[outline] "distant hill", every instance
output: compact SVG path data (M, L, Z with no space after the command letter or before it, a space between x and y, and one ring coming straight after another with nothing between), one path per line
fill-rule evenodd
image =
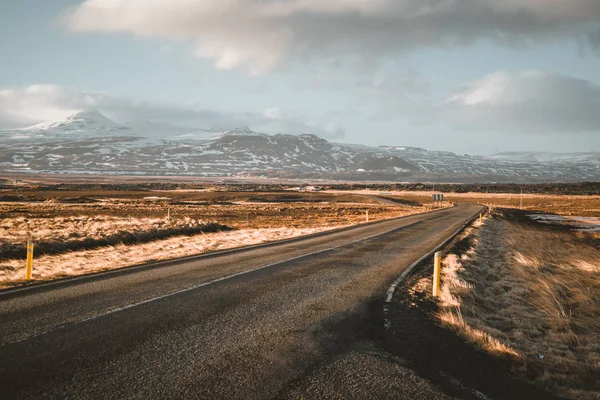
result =
M21 129L0 131L0 171L51 173L226 176L253 176L415 182L420 181L443 182L568 182L600 180L600 153L595 152L570 154L523 152L501 153L487 157L472 156L405 146L373 146L333 143L312 134L295 135L287 134L268 135L247 129L237 129L224 131L195 129L154 121L135 121L125 124L116 123L94 109L75 114L65 119Z

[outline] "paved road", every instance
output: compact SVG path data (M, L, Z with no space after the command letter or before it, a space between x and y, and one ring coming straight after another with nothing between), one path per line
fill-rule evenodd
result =
M113 273L0 294L0 398L128 398L239 398L248 399L344 396L359 398L445 398L436 389L401 366L401 360L394 360L373 347L371 339L380 329L380 302L390 284L409 265L444 239L481 210L479 206L463 204L450 209L362 226L348 230L286 243Z

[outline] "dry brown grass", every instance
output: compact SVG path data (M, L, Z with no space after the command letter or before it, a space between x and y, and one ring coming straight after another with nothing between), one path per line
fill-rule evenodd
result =
M25 242L30 232L34 241L62 240L66 241L75 238L85 237L97 239L123 231L132 232L159 230L169 227L187 226L204 222L186 218L169 220L165 218L125 218L108 215L97 215L93 216L54 217L46 218L29 218L25 217L7 218L0 219L0 241L7 242Z
M444 260L442 294L440 298L440 319L443 324L456 330L463 336L491 353L511 360L517 369L529 379L564 396L575 399L598 399L600 395L600 251L591 238L564 230L556 231L499 218L488 218L480 229L475 228L472 248L460 255L450 254Z
M173 222L186 218L203 221L217 221L222 224L237 228L306 227L317 227L330 224L345 224L363 221L367 209L371 219L389 218L393 216L421 210L421 204L401 207L398 205L382 204L366 197L352 194L336 196L331 194L283 193L192 192L182 190L165 192L86 192L47 192L41 191L29 193L28 202L0 202L0 226L8 219L21 217L29 220L40 218L42 227L46 218L89 219L107 216L119 218L126 224L129 219L144 221L144 223L165 220L169 207ZM97 201L89 203L64 203L64 198L81 198L90 198ZM153 201L143 199L147 197L161 197L166 199Z
M187 236L203 233L231 230L226 226L212 222L200 221L189 218L178 219L136 218L122 218L111 216L99 215L91 217L83 217L27 218L23 217L11 218L6 218L0 221L0 260L15 258L19 259L24 257L26 253L26 243L29 238L35 243L36 253L46 255L58 254L70 251L89 250L100 247L121 244L126 244L130 245L150 242L176 236Z
M564 215L574 215L581 216L600 217L600 196L586 195L561 195L539 194L523 194L523 210L539 211ZM464 202L484 204L496 208L520 208L521 204L521 198L520 194L512 193L444 193L444 198L451 202ZM405 191L395 191L386 197L397 197L422 203L431 202L431 192ZM372 194L379 192L369 190L359 190L351 192L337 191L339 193Z
M420 204L402 205L390 204L355 195L339 196L317 193L243 193L186 191L154 192L118 192L80 192L48 193L41 191L32 194L46 201L36 202L0 202L0 288L23 284L25 245L29 233L36 244L36 255L34 263L34 280L45 280L134 265L151 261L171 259L217 250L282 239L365 222L365 212L369 210L369 220L373 221L397 217L426 211ZM74 203L59 201L66 198L87 198L90 202ZM234 232L201 233L224 229L234 227ZM148 200L143 197L159 197L159 200ZM171 219L166 218L169 208ZM206 221L218 221L221 225Z
M396 217L422 211L421 205L403 206L381 203L358 196L342 196L320 195L310 196L285 193L277 194L246 193L241 195L234 193L191 193L169 192L172 199L165 201L150 201L139 198L130 198L133 194L124 191L123 197L115 198L101 197L90 203L64 203L51 201L33 202L0 202L0 259L25 257L24 245L29 235L37 245L38 251L44 254L56 254L67 251L92 248L122 243L137 244L179 235L187 235L214 230L209 224L217 222L225 227L237 229L292 228L323 228L364 222L367 209L371 221ZM57 198L41 191L38 195L48 200ZM78 193L67 193L71 198ZM110 192L111 197L118 194ZM171 217L167 218L168 211Z
M317 228L291 229L287 228L253 229L245 229L233 231L201 234L189 237L178 237L137 245L125 245L105 246L101 248L71 252L57 255L35 257L33 276L34 281L42 281L130 266L153 261L159 261L195 255L207 252L227 249L305 235L331 229L327 228ZM0 262L0 289L23 284L25 283L25 269L23 260L6 260Z

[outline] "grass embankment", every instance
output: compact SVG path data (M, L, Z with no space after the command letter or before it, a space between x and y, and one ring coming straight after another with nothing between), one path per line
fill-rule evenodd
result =
M594 236L511 218L515 211L498 211L481 226L470 229L462 239L462 249L444 258L439 318L442 324L456 330L461 335L490 353L507 359L518 373L527 379L562 396L574 399L596 399L600 397L600 276L600 245Z
M26 242L29 235L35 243L35 255L52 255L81 250L90 250L106 246L142 244L178 236L190 236L202 233L211 233L231 230L230 227L213 222L198 221L188 218L178 220L146 218L142 219L122 218L107 216L97 216L89 218L84 217L64 218L37 218L29 219L23 217L3 220L0 224L0 260L17 259L25 258L26 252Z

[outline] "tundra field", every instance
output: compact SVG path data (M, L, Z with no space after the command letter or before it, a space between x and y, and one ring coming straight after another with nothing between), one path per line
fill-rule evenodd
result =
M427 211L431 208L431 192L379 191L373 190L300 192L289 190L260 191L259 187L218 186L173 189L170 184L121 184L117 185L54 185L40 186L18 185L0 192L0 288L24 284L25 246L29 235L35 244L34 281L53 279L117 268L294 237L365 222L368 210L369 222ZM592 216L600 216L600 196L586 196L528 194L523 196L523 208L557 214ZM446 193L443 207L455 202L470 202L487 204L493 207L520 207L521 196L513 194L467 193Z
M199 254L207 252L289 238L366 222L368 213L369 222L427 211L427 206L415 201L391 200L351 194L231 192L208 190L142 190L138 191L114 190L80 190L58 191L34 190L14 192L6 191L0 194L0 288L23 284L25 275L23 268L28 235L35 244L34 281L46 280Z

